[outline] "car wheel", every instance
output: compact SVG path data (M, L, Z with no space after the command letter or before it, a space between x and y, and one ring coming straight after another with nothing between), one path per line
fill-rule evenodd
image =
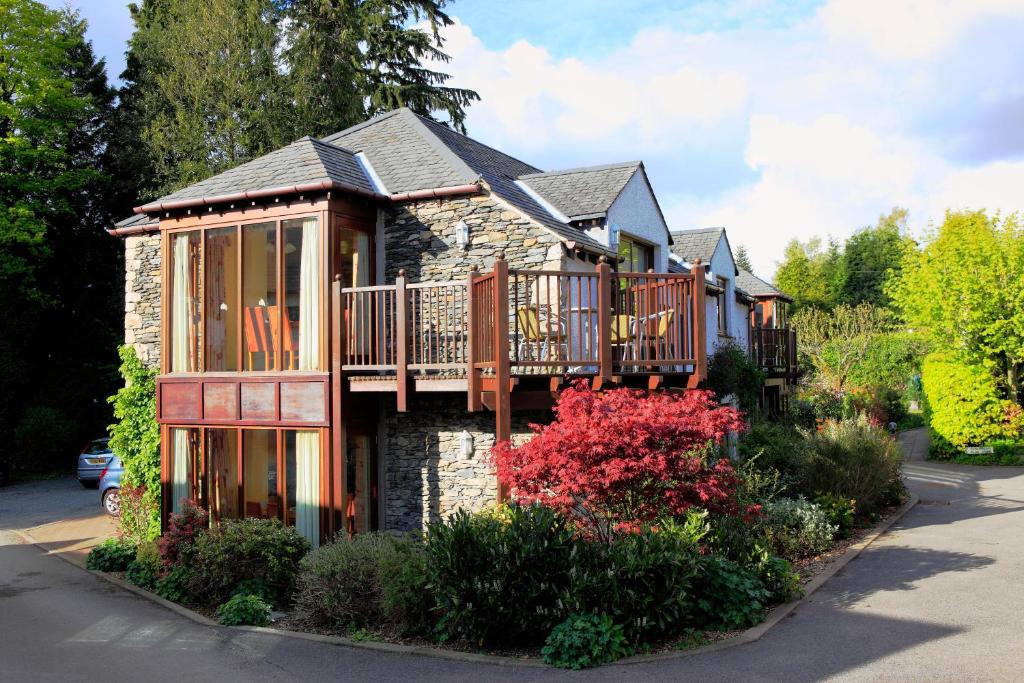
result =
M112 488L105 491L102 496L102 504L105 511L110 515L116 517L119 515L120 509L120 502L119 489L115 488Z

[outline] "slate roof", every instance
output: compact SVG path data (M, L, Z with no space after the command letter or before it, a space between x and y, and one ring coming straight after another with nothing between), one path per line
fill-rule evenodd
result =
M578 220L605 216L609 208L641 165L638 160L624 163L521 175L520 179L571 220Z
M740 269L736 279L736 287L742 290L746 293L754 297L777 297L792 301L790 297L770 283L760 278L745 270Z
M114 224L115 229L142 227L145 226L159 226L159 221L157 218L148 216L147 214L134 214L131 216L119 221Z
M329 145L310 137L305 137L282 148L170 194L160 198L157 202L165 202L221 196L242 192L298 185L325 180L340 182L371 192L376 191L352 152L339 146Z
M696 258L700 258L703 264L709 264L720 240L725 232L725 228L717 228L711 228L677 231L671 233L673 244L671 248L672 252L688 263L692 263Z
M416 114L407 108L401 108L326 137L323 142L340 145L364 154L384 186L380 191L391 194L469 184L484 180L493 193L564 239L603 253L611 253L609 249L580 230L557 219L515 182L520 176L541 172L537 168L461 134L441 124Z

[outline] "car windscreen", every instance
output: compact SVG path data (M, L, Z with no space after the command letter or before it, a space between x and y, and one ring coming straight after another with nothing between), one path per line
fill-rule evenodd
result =
M97 454L110 452L109 446L107 440L95 440L85 450L85 454Z

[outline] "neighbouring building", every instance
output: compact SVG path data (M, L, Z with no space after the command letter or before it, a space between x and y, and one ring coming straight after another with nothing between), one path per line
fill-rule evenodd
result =
M480 508L502 497L487 456L496 439L527 440L530 423L545 420L559 388L579 377L599 389L618 385L681 390L698 386L706 374L707 352L728 335L751 350L758 293L744 286L723 230L670 232L641 161L548 173L402 108L321 139L307 138L140 207L109 231L126 239L126 339L158 373L156 402L161 429L164 517L190 497L209 509L213 518L277 517L316 542L339 532L416 529L461 507Z

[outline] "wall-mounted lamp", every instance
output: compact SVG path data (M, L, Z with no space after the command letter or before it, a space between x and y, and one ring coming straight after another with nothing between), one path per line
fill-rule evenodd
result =
M468 248L470 241L470 232L469 227L462 219L455 225L455 237L457 245L461 248L464 249Z
M462 459L472 459L474 452L474 440L472 434L465 430L463 430L459 437L459 451Z

